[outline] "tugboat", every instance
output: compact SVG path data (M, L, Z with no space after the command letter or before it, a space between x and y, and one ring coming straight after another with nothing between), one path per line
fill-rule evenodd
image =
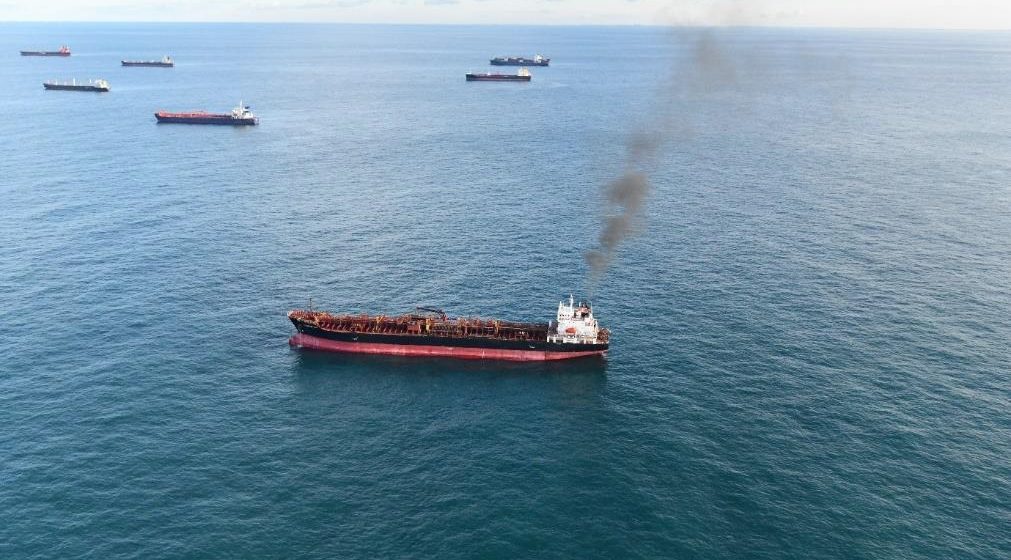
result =
M125 67L174 67L174 62L171 57L165 56L159 61L137 61L121 60L121 65Z
M161 111L154 113L158 123L206 124L213 125L257 125L260 119L251 112L251 108L241 103L229 113L220 114L203 111L182 112L176 113Z
M519 57L497 57L490 59L490 64L497 66L541 66L545 67L549 66L550 59L537 54L533 58Z
M43 85L46 90L64 90L77 91L100 92L107 92L111 90L109 84L106 80L101 79L78 83L74 80L67 82L60 82L56 81L50 82L44 82Z
M514 75L510 74L488 73L466 73L466 81L512 81L527 82L531 81L531 74L527 68L522 68Z
M568 300L559 303L555 322L535 323L472 318L448 318L442 310L420 307L413 312L397 316L336 314L310 310L290 310L288 317L298 331L288 342L292 347L335 352L521 361L550 361L604 355L609 347L610 331L599 327L589 302L577 303L571 295Z
M71 56L71 51L68 46L64 45L57 51L20 51L20 56L33 56L56 57L67 57Z

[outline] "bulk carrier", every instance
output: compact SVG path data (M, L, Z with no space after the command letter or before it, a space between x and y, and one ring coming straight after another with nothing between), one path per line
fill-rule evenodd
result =
M537 66L548 67L551 60L538 54L532 58L520 57L497 57L490 59L490 64L497 66Z
M20 56L31 56L54 57L67 57L71 56L71 51L69 47L64 45L58 51L20 51Z
M415 312L389 317L382 315L338 315L312 310L294 310L287 313L298 332L289 339L291 347L338 352L410 356L424 356L521 361L546 361L605 355L609 347L610 331L599 327L589 302L577 302L571 297L559 303L556 320L545 323L518 322L472 318L449 318L439 309L417 308Z
M85 82L78 82L74 80L64 82L54 81L43 83L44 89L49 90L87 91L88 92L109 92L111 88L109 84L106 80L101 79Z
M135 60L121 60L121 65L125 67L174 67L174 62L171 57L166 56L159 60L151 60L147 61Z
M531 81L531 75L528 69L522 68L515 74L487 73L466 73L466 81L512 81L527 82Z

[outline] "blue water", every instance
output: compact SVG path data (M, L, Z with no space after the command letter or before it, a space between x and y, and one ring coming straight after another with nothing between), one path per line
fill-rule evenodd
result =
M641 28L2 24L0 32L0 558L1009 558L1011 549L1011 33L781 30L669 31ZM547 320L560 298L592 290L599 318L615 332L608 360L536 365L320 355L289 350L285 311L308 303L334 310L396 313L424 303L459 314ZM582 256L595 245L603 211L600 187L624 172L629 137L659 132L660 154L643 165L654 187L635 231L595 288ZM153 110L229 109L242 99L262 117L256 129L155 125ZM484 70L489 56L539 52L554 58L529 84L467 84L463 73ZM44 92L41 81L107 78L111 93ZM75 50L70 59L20 58L19 48L55 48L65 42ZM120 58L157 58L174 56L176 69L120 68Z

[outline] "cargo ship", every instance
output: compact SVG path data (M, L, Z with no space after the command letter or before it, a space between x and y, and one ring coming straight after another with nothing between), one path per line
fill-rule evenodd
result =
M121 65L125 67L174 67L174 62L171 57L165 56L159 61L139 61L121 60Z
M531 73L525 68L521 68L515 75L511 74L485 73L466 73L466 81L516 81L527 82L531 81Z
M251 111L251 107L245 105L241 103L229 113L209 113L205 111L181 112L176 113L161 111L154 113L158 123L204 124L213 125L258 125L259 119Z
M519 57L497 57L490 59L490 64L497 66L541 66L545 67L549 66L550 59L537 54L533 58Z
M589 302L577 302L571 297L559 303L556 320L543 323L518 322L472 318L448 318L442 310L419 307L413 312L397 316L334 314L310 310L292 310L287 315L298 331L288 343L294 348L351 353L524 361L549 361L604 355L609 347L610 331L599 327Z
M58 51L20 51L21 56L34 56L57 57L67 57L71 56L71 52L68 46L63 45Z
M79 83L75 80L68 82L44 82L43 85L46 90L62 90L77 91L100 92L106 92L110 91L109 83L102 79Z

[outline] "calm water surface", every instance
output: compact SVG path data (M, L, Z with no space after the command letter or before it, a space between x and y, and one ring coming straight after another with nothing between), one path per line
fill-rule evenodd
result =
M0 31L0 558L1006 558L1011 556L1011 134L1011 34L786 30L668 31L645 28L584 28L2 24ZM334 356L290 351L285 311L308 301L335 310L395 313L423 303L458 313L547 320L561 296L590 291L583 255L601 229L601 186L623 172L630 135L662 129L660 154L646 165L654 187L642 220L594 291L598 315L615 333L608 360L535 365ZM463 73L484 70L489 56L539 52L554 58L529 84L466 84ZM155 125L154 110L229 109L242 99L263 118L251 129ZM42 91L42 80L109 79L108 95ZM120 58L159 58L167 53L178 61L176 69L120 68ZM55 48L65 42L75 50L70 59L20 58L21 48Z

